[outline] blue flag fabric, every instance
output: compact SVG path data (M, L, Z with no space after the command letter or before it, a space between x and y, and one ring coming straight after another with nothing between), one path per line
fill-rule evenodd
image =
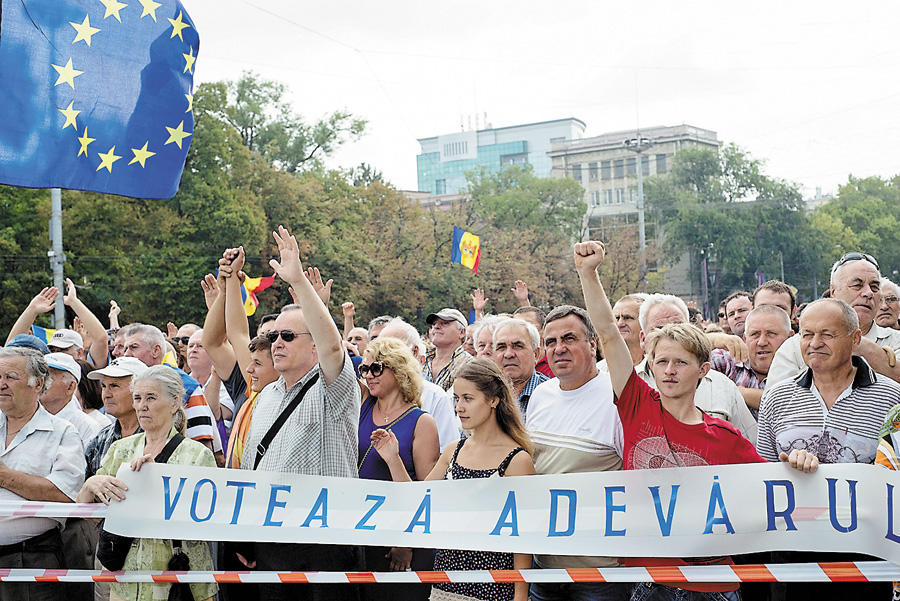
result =
M200 37L179 0L0 0L0 183L23 187L76 189L143 198L171 198L177 191L194 128L192 109L193 73Z

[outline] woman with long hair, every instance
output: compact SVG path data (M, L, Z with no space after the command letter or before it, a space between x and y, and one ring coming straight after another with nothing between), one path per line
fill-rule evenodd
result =
M452 388L457 412L464 429L470 432L470 436L446 447L434 468L424 480L461 479L530 475L535 473L531 455L533 447L525 428L512 386L496 364L486 359L476 359L464 365L457 374ZM506 569L531 569L531 555L465 550L438 550L434 570ZM434 585L431 597L433 601L462 601L466 599L527 601L528 585L523 583L447 583ZM396 475L395 480L412 480L402 478L397 438L391 430L379 429L372 433L373 446Z
M421 398L423 383L420 366L405 343L394 338L379 338L366 347L359 370L365 380L370 394L361 406L359 424L359 445L358 466L360 478L384 480L420 480L432 471L440 453L437 427L433 418L421 409ZM409 569L432 569L434 551L425 549L366 547L366 562L368 571L403 571ZM363 585L366 600L428 599L428 585L394 584ZM390 467L370 443L372 433L379 429L390 430L398 442L398 463Z

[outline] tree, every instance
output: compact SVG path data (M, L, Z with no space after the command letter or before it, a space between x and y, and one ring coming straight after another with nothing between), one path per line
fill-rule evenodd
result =
M665 233L665 252L676 261L685 250L691 252L697 265L700 251L708 253L718 270L719 289L726 290L755 287L757 270L763 272L767 278L780 277L782 261L786 280L799 288L811 291L815 285L814 277L821 246L808 218L798 185L762 174L762 163L731 143L717 152L708 149L690 148L679 151L669 174L648 178L645 189L650 210L654 212Z
M847 183L841 186L836 197L816 210L813 216L822 240L828 241L825 245L825 259L819 276L827 279L829 266L845 252L858 250L872 254L878 259L882 274L895 280L900 269L900 250L895 243L897 233L900 229L900 174L888 180L880 177L857 178L850 176Z
M236 129L246 147L261 154L274 166L290 173L313 166L320 166L321 157L329 154L345 143L359 139L364 133L367 122L345 111L336 111L311 124L305 122L293 109L286 99L287 89L283 84L269 80L263 80L251 72L246 72L236 81L224 82L226 93L217 113L218 117ZM199 89L202 93L206 88L219 84L202 84Z

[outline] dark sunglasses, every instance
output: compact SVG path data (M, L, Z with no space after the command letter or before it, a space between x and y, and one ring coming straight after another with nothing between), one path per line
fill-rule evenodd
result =
M311 335L311 332L298 332L296 333L290 330L280 330L282 331L272 330L265 333L265 337L270 344L274 344L279 337L279 336L286 342L290 342L294 340L296 336L303 335Z
M190 337L184 336L182 337L174 337L170 338L171 341L177 343L184 345L187 345L189 341Z
M876 259L871 255L859 252L848 252L841 257L833 266L831 272L833 274L841 266L849 262L861 260L864 260L875 266L880 272L880 267Z
M361 364L358 369L360 374L364 377L370 373L374 377L379 377L384 371L385 367L383 362L377 361L368 365L364 364Z

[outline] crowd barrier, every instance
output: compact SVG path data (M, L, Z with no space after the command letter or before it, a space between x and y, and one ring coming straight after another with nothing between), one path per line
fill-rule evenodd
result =
M276 572L202 571L180 572L149 571L115 572L92 570L62 570L0 569L0 582L152 582L163 583L192 582L243 583L424 583L501 582L554 583L633 582L681 583L698 582L887 582L900 581L900 567L887 561L829 563L686 566L556 569L395 572Z

